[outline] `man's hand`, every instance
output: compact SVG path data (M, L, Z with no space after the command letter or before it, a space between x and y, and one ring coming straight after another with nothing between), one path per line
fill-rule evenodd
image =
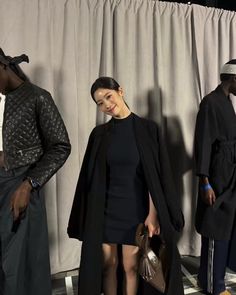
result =
M204 202L205 203L208 205L212 206L215 202L216 198L214 191L212 188L208 188L207 190L201 190L201 195L202 199Z
M209 180L207 176L202 175L200 178L200 188L201 192L200 192L203 202L210 206L211 206L215 203L216 197L214 191L211 186L209 182Z
M15 220L17 220L21 214L25 211L29 203L30 199L30 195L32 188L31 184L27 181L29 180L26 180L21 183L21 184L13 194L11 199L11 203L10 205L13 212L14 221Z

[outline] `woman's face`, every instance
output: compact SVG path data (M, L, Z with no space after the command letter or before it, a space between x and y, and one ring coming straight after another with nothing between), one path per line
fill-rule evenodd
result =
M118 91L102 88L100 88L95 91L94 96L96 102L99 108L102 112L112 116L113 117L121 117L126 107L125 103L123 99L123 91L120 87Z

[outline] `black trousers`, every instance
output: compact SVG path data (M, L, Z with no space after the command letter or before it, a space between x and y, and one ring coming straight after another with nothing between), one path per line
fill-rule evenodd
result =
M227 265L232 271L236 272L236 241L236 217L234 223L234 224L232 232L232 236L231 237L229 250L228 261L228 265Z
M201 255L200 262L200 266L198 276L199 282L205 293L209 294L218 295L225 290L225 275L227 263L229 245L229 241L221 240L215 240L208 238L202 236Z
M2 267L2 263L0 263L0 294L3 294L3 283L2 283L4 280L4 273ZM2 260L2 254L0 250L0 260L1 262ZM0 248L1 250L1 241L0 243Z
M10 208L10 204L12 195L22 182L27 172L28 167L24 167L8 171L0 167L0 295L51 295L51 282L49 258L46 212L43 197L36 191L31 193L30 202L25 212L25 216L17 224L13 220L13 215Z

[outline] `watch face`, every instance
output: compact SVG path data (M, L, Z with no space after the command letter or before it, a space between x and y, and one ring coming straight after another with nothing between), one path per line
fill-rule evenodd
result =
M39 186L38 183L30 178L28 178L29 181L32 187L33 188L37 188Z
M33 180L31 180L32 186L33 188L37 188L38 187L38 183Z
M34 189L36 186L35 182L32 180L31 179L31 184Z

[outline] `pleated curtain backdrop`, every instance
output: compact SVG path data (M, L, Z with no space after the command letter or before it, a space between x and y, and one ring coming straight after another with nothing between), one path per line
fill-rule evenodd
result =
M125 91L125 99L133 112L165 124L169 151L177 188L176 196L180 198L186 221L185 229L179 240L179 249L182 254L199 255L199 238L194 229L194 214L196 203L196 179L193 173L193 162L192 157L194 128L196 115L201 98L216 87L219 81L219 72L221 65L232 58L236 58L236 13L194 5L189 5L146 0L0 0L0 46L8 55L29 54L31 64L22 66L32 82L50 91L63 117L69 133L72 145L72 154L62 169L49 181L44 190L47 206L52 273L72 269L79 266L81 244L75 240L68 239L66 232L68 219L76 183L90 131L95 125L108 119L97 112L96 106L90 97L89 91L91 84L98 76L105 75L112 76L119 81Z

